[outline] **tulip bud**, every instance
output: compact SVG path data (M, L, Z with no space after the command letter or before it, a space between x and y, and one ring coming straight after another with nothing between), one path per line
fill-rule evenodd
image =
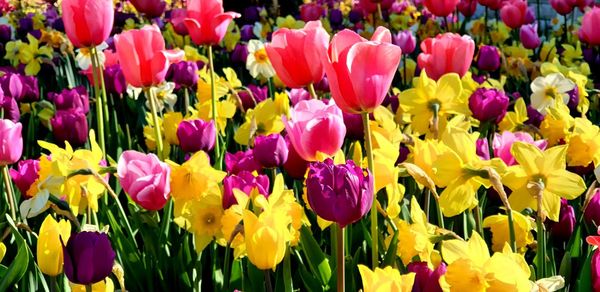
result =
M223 196L222 201L223 209L227 209L233 205L238 203L235 196L234 197L233 189L237 189L249 196L251 195L252 191L256 190L257 194L267 197L269 196L269 188L270 184L269 179L266 175L260 175L254 176L251 172L245 171L241 171L239 174L227 176L223 181Z
M79 110L58 110L50 121L52 126L52 132L56 141L62 145L66 140L73 146L81 146L88 140L88 126L87 119L84 113Z
M439 282L439 278L446 273L447 267L445 263L440 263L438 267L434 270L430 269L427 262L413 262L408 264L407 268L409 272L416 274L415 279L413 286L413 291L425 292L442 291Z
M596 225L600 225L600 189L596 189L591 198L585 210L584 215L584 219L590 224Z
M240 98L242 103L242 107L246 110L254 108L259 102L266 100L268 93L268 87L264 86L263 87L254 85L255 84L251 84L247 86L247 90L238 91L238 95Z
M489 144L487 140L488 139L482 138L476 140L476 153L481 159L486 160L490 160Z
M211 151L214 147L216 139L216 128L213 121L206 122L200 119L194 119L196 120L182 121L177 128L177 135L179 142L179 144L184 152L191 153L196 152L201 150L207 152Z
M600 291L600 249L596 249L591 259L591 279L593 291Z
M26 76L14 73L8 73L0 77L0 84L5 95L13 98L19 102L33 102L39 100L39 93L38 80L33 76Z
M227 152L225 155L225 163L227 172L231 174L237 174L242 171L246 171L250 172L257 171L261 170L261 166L255 161L254 157L254 153L252 149L249 149L245 151L239 151L233 154Z
M479 4L480 4L493 10L497 10L501 8L503 0L478 0Z
M3 111L4 115L4 118L10 120L14 122L18 122L20 118L20 111L19 106L16 100L10 96L4 95L2 90L0 87L0 107Z
M581 27L579 31L579 39L583 42L591 46L596 46L600 45L600 32L598 29L598 24L600 21L600 7L594 7L585 13L582 19Z
M342 228L359 220L370 210L372 203L374 193L373 178L368 170L364 170L359 167L351 160L342 165L334 165L333 160L328 158L323 162L315 162L310 164L310 169L306 180L307 192L307 197L312 210L323 219L338 223ZM345 206L341 209L339 206Z
M552 236L563 241L567 241L571 236L573 232L576 221L575 215L573 207L569 205L567 200L563 198L561 201L561 205L559 218L559 222L551 222L551 228L550 226Z
M514 29L521 27L526 21L527 13L528 9L527 2L523 0L506 0L503 5L500 11L500 15L502 20L509 28Z
M408 55L415 51L416 45L416 39L411 30L404 30L393 36L393 43L401 48L403 54Z
M106 67L104 71L104 75L105 85L107 93L111 93L118 96L122 94L126 91L127 87L127 83L124 75L122 71L120 66L117 64Z
M247 42L252 39L256 38L255 34L254 33L254 26L249 24L245 25L243 25L240 30L241 41Z
M503 119L507 111L509 103L509 99L504 92L494 89L479 88L473 93L469 99L469 107L475 118L482 122L486 122L490 121L497 124Z
M39 176L40 164L39 160L28 159L19 161L17 169L10 169L10 175L12 179L15 183L20 192L22 197L28 197L27 192L31 186Z
M172 79L174 83L179 87L177 88L184 87L191 88L197 84L198 78L198 68L196 63L191 61L181 61L171 65L170 70L172 75Z
M242 64L246 64L246 62L248 55L248 49L246 44L237 43L236 45L231 53L231 57L230 58L233 63Z
M343 120L347 130L346 133L346 137L355 140L359 140L364 138L364 127L361 114L355 114L347 113L343 112Z
M294 106L300 101L304 100L308 100L312 99L310 94L306 89L302 88L294 88L289 91L289 96L292 106Z
M306 3L308 4L304 4L300 5L300 19L305 22L319 20L324 13L324 10L322 6L317 3Z
M181 8L177 8L172 10L171 9L171 13L170 20L176 33L180 35L187 35L188 33L187 28L184 23L184 20L187 16L187 11Z
M277 167L283 165L287 161L288 155L288 148L284 139L281 135L276 133L266 136L259 136L255 138L254 145L254 158L262 167L267 168L272 168Z
M5 44L12 40L12 33L11 26L10 26L6 24L1 24L0 27L0 43Z
M86 90L84 86L79 86L72 89L63 89L60 93L56 93L52 92L48 93L48 99L54 103L57 110L80 110L84 114L89 113L89 98Z
M143 14L149 19L156 18L161 16L165 10L166 6L166 2L161 0L130 0L130 3L135 7L138 12Z
M280 213L266 211L257 216L249 210L243 210L243 220L246 249L248 258L253 265L262 270L274 269L283 259L289 234L287 227L289 221L289 217L280 216Z
M549 0L550 4L555 11L561 15L566 15L572 12L574 8L574 7L571 2L573 2L570 0Z
M0 166L5 166L17 162L20 158L22 154L23 147L22 130L22 124L18 122L16 123L6 119L0 119Z
M132 200L147 210L159 210L163 208L169 198L170 190L170 167L165 163L160 161L156 155L152 154L146 154L131 150L127 150L121 154L117 167L117 176L122 187Z
M343 15L341 10L337 9L333 9L330 11L329 20L331 25L335 28L339 28L342 26L343 20Z
M540 46L541 42L537 32L537 23L535 24L530 24L521 26L520 31L520 39L524 47L528 49L534 49Z
M457 8L461 14L466 17L470 17L474 15L477 9L477 0L462 0L458 3Z
M98 282L109 276L112 270L116 254L113 249L107 234L96 232L82 232L71 235L65 247L63 244L64 262L64 271L69 281L77 284L88 285Z
M544 115L543 115L538 111L534 108L532 106L528 105L526 109L527 109L527 113L528 119L523 123L530 125L532 125L539 128L541 124L541 123L544 119Z
M479 69L492 72L497 70L500 66L501 62L501 56L499 50L494 46L485 45L480 48L477 59L477 65Z
M303 179L306 172L308 166L308 162L303 159L296 151L290 141L288 136L284 137L289 151L288 158L284 164L284 168L287 174L291 177L295 179Z
M61 242L65 242L69 240L71 230L71 226L69 222L63 219L58 222L49 213L44 220L40 228L37 243L37 260L40 270L45 274L49 276L56 276L63 272L63 248Z

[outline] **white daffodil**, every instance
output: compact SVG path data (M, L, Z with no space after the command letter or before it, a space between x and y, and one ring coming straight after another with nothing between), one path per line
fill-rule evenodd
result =
M166 107L168 111L172 111L174 106L177 101L177 95L172 92L175 88L175 83L171 82L163 82L160 86L156 87L151 87L150 89L157 100L157 111L162 112ZM142 88L132 87L134 86L129 85L127 89L127 93L132 99L136 100L143 91ZM150 103L147 97L145 105L150 110Z
M247 58L246 67L254 78L258 78L259 75L265 78L270 78L274 76L275 72L269 59L265 49L264 45L261 41L253 39L249 41L248 46L248 53L249 53Z
M575 88L575 83L560 73L553 73L546 76L541 76L535 79L531 84L532 95L531 96L531 105L542 114L545 115L549 107L553 106L556 100L560 99L564 104L568 104L569 100L569 96L568 92Z
M77 52L75 59L79 68L83 70L87 70L92 64L91 51L87 48L81 48L76 50ZM108 46L104 41L103 43L97 46L96 48L99 60L99 65L103 65L105 61L105 56L103 52Z

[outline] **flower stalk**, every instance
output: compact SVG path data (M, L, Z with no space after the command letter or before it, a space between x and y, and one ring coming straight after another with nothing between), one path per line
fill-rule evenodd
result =
M337 224L336 223L337 228L336 232L337 236L337 249L336 253L337 263L336 267L337 271L337 292L345 292L345 259L344 236L344 228Z
M103 101L101 96L100 79L99 72L102 70L100 66L101 66L97 61L97 52L95 47L90 48L92 67L92 74L94 91L94 95L96 102L96 116L99 144L103 154L103 158L105 157L106 153L105 139L104 126Z
M220 147L219 131L217 121L217 102L216 89L214 77L215 73L214 69L213 52L212 46L208 44L208 54L210 74L211 89L212 115L212 119L217 129L215 147L215 154L218 158L221 152ZM221 164L217 162L217 166Z
M146 97L149 101L154 127L156 142L156 149L157 155L160 160L164 160L163 153L163 144L160 126L158 116L157 102L153 92L150 88L145 88L144 90Z
M15 222L16 220L16 208L14 200L14 194L7 166L3 166L2 169L2 174L6 191L6 195L8 199L9 206L11 211L11 217Z
M371 225L370 232L371 230L372 248L372 265L373 269L378 266L378 238L377 203L377 199L376 192L373 195L373 202L370 213ZM373 183L375 186L375 178L373 153L371 133L370 125L369 120L369 112L364 112L360 115L362 115L363 126L364 128L365 144L366 154L367 152L368 167L370 172L373 177Z

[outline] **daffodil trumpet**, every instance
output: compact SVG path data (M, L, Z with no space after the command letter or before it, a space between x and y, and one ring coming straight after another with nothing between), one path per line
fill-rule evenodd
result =
M377 203L377 198L376 193L373 196L373 202L370 213L371 225L370 229L371 233L372 261L372 265L373 269L378 267L378 238ZM363 123L364 131L365 143L365 147L367 155L368 165L369 170L373 178L373 185L375 185L375 176L374 167L373 150L370 125L369 120L369 112L364 112L361 114Z

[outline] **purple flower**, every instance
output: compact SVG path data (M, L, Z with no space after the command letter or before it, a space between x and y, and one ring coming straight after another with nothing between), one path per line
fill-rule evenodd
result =
M324 10L322 6L316 3L308 3L306 4L302 4L300 7L300 19L306 22L311 21L319 20L324 13Z
M206 122L206 121L199 119L183 121L179 124L176 134L178 138L180 147L184 152L191 153L196 152L201 150L207 152L211 151L214 148L216 140L216 128L213 121Z
M12 39L12 33L11 26L5 24L1 24L0 27L0 43L5 44Z
M505 117L509 103L509 99L504 92L494 89L479 88L473 93L469 99L469 107L475 118L482 122L490 122L498 123Z
M284 168L287 175L295 179L303 179L306 172L308 166L308 162L303 159L297 152L291 144L289 140L289 136L285 137L287 147L289 151L287 160L284 164Z
M600 289L600 249L596 249L591 259L591 276L593 291L599 291Z
M48 99L54 103L57 110L76 110L80 111L84 114L87 114L89 111L89 98L86 90L84 86L79 86L72 89L63 89L60 93L56 93L52 92L48 93Z
M247 171L252 172L261 170L261 166L255 161L253 151L252 149L249 149L245 151L239 151L234 154L228 153L225 154L225 163L227 172L231 174L237 174L242 171Z
M289 151L286 143L284 138L280 134L276 133L266 136L259 136L255 138L254 145L254 158L262 167L267 168L272 168L280 166L284 164L287 160Z
M0 107L3 111L4 115L4 118L10 120L14 122L18 122L20 118L20 110L18 105L15 99L11 97L4 94L2 88L0 88Z
M114 260L116 255L112 247L107 234L96 232L80 232L70 236L66 246L65 247L63 242L64 266L64 272L70 282L85 285L93 284L102 280L109 276L112 271Z
M332 159L327 159L323 162L315 162L310 164L310 169L306 180L307 192L307 197L312 210L323 219L338 223L342 228L359 220L370 210L372 204L374 192L373 178L368 170L364 170L354 164L353 160L348 160L344 165L335 165Z
M392 40L395 45L399 46L402 50L402 54L408 55L414 52L414 51L416 47L416 39L411 30L405 30L403 31L398 32L398 34L394 35Z
M288 95L289 95L292 106L295 106L299 101L312 99L310 94L306 89L302 88L295 88L290 90Z
M181 61L170 66L167 78L171 78L178 88L185 87L190 88L196 85L198 80L198 67L196 63L191 61Z
M253 30L254 29L253 25L246 24L248 25L243 25L240 30L241 40L242 41L247 42L252 39L256 38L256 37Z
M600 189L596 189L596 190L593 194L584 212L584 219L589 223L594 225L595 226L600 225Z
M342 21L343 23L343 15L340 9L332 9L330 12L329 19L331 26L336 29L340 29L343 28Z
M439 278L446 273L447 266L443 263L440 263L438 267L434 270L430 269L427 262L413 262L408 264L407 268L409 272L412 272L416 274L412 292L441 292L442 290L439 283Z
M538 111L534 108L529 105L526 107L527 111L528 120L524 122L525 124L532 125L539 128L541 124L541 123L544 119L544 116Z
M10 175L12 179L15 183L20 192L22 197L28 197L27 192L31 186L39 176L40 164L39 160L28 159L30 160L22 160L18 162L18 169L10 169Z
M104 77L106 90L109 94L111 93L116 95L120 95L124 93L127 89L127 85L125 77L121 69L120 65L117 64L106 67L104 71Z
M13 98L19 102L33 102L39 100L39 95L38 80L33 76L25 76L20 74L12 73L8 73L0 77L0 84L4 92L4 94Z
M477 67L482 70L487 71L496 71L500 66L501 60L501 56L499 51L497 47L485 45L480 47L477 59Z
M244 90L237 93L241 100L244 110L252 109L259 103L267 98L268 94L268 87L264 86L263 87L252 84L247 86L249 91Z
M343 112L343 120L346 127L347 132L346 133L346 137L353 140L360 140L364 138L364 130L362 118L360 114L355 114Z
M184 19L187 17L187 13L186 9L181 8L177 8L170 11L170 21L176 33L180 35L187 35L188 33L187 27L186 27L184 23Z
M234 196L233 189L238 189L250 197L252 191L256 190L258 194L268 197L269 195L269 188L270 184L269 179L266 175L259 175L255 177L251 172L245 171L241 171L239 174L227 176L223 181L223 196L222 201L223 209L227 209L238 202Z
M573 232L576 221L575 215L573 207L569 205L567 199L561 199L561 205L559 218L559 222L552 222L550 227L552 236L563 241L567 241L571 236Z
M528 49L533 49L538 48L541 43L541 41L537 32L537 30L538 26L536 22L535 24L529 24L521 26L520 31L520 39L524 47Z
M234 63L241 64L245 64L247 59L248 53L248 49L246 44L239 43L238 42L231 53L231 61Z
M259 7L255 6L249 6L244 9L243 14L243 20L244 20L248 23L254 23L260 20L260 11Z
M166 6L166 2L161 0L130 0L130 3L135 7L137 11L145 15L149 19L155 18L161 16L165 10Z
M488 140L484 138L481 138L476 140L476 153L481 159L486 160L490 160L489 145Z
M86 116L82 111L73 109L69 109L65 110L57 110L53 118L50 120L54 137L58 144L64 145L64 141L68 141L71 145L76 147L81 146L87 141L88 135L88 125Z

